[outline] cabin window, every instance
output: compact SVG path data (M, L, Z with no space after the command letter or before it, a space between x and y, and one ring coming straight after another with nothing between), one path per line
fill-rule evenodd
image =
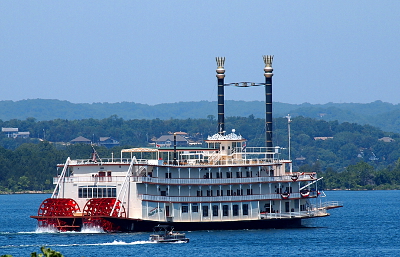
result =
M83 188L83 198L87 198L87 188Z
M226 178L232 178L232 172L226 172Z
M222 178L222 172L216 172L216 178Z
M182 207L181 211L182 209L182 213L188 213L188 204L182 204L181 209Z
M248 215L248 206L249 208L248 204L243 204L242 207L242 214L244 215Z
M219 195L220 197L220 190L218 190L216 192L218 197Z
M243 189L237 189L237 194L238 196L243 195Z
M171 178L171 176L172 178L171 173L165 173L165 178Z
M247 195L253 195L253 189L247 189Z
M208 217L208 208L209 210L208 206L202 206L202 213L203 217Z
M93 198L98 198L98 192L97 188L93 188Z
M207 190L207 196L213 196L212 190Z
M292 187L286 187L285 192L290 193L292 193Z
M197 214L198 210L198 206L197 203L193 203L192 206L192 212L196 212Z
M231 206L233 207L232 214L234 216L238 216L239 214L239 209L238 205L234 204L236 205Z
M226 205L221 206L223 207L223 216L228 216L229 214L229 207L230 206Z
M252 175L250 171L246 171L246 177L252 177Z
M199 197L203 196L202 191L203 190L198 190L197 193L198 198Z
M212 209L213 216L218 216L218 207L220 206L216 205L214 205L213 204Z
M161 196L166 196L166 194L167 196L166 191L161 191Z

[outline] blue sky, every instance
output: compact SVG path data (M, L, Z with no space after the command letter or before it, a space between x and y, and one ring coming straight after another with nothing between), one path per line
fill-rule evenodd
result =
M243 81L264 82L262 55L274 55L273 101L297 104L305 102L323 104L328 102L343 103L367 103L379 100L396 104L400 103L400 50L400 1L234 1L64 1L19 1L1 0L0 5L0 100L45 99L67 100L74 103L113 102L131 102L151 104L191 101L217 101L215 56L225 56L226 83ZM225 89L226 99L241 100L264 100L263 88L230 88Z

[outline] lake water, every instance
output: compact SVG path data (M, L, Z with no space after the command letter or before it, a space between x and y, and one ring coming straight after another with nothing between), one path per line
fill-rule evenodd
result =
M172 256L299 256L400 256L400 191L335 191L327 193L327 200L336 200L344 202L344 207L330 211L331 217L311 219L304 222L307 228L291 229L249 230L231 231L198 231L186 232L191 242L187 244L157 244L147 242L149 233L128 233L108 234L95 231L59 233L54 233L50 231L37 231L37 221L28 217L37 214L37 210L41 202L50 195L37 194L11 195L0 195L0 255L9 254L15 256L30 256L31 252L40 252L40 247L45 246L61 252L65 256Z

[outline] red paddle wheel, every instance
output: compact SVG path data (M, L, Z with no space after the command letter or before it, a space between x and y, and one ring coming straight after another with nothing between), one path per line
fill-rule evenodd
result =
M101 227L105 232L121 231L120 226L106 219L108 217L117 217L126 218L126 213L124 207L118 199L118 201L114 198L93 198L88 201L85 206L83 212L84 219L83 223L89 226L97 227ZM115 204L114 212L112 210Z
M38 212L38 216L37 218L39 227L54 227L62 231L75 230L79 229L80 225L75 225L75 221L74 214L81 211L78 205L73 199L61 198L49 198L44 200L40 206Z

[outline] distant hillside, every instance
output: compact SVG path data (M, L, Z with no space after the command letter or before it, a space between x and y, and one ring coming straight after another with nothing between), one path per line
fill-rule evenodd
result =
M110 103L75 104L67 101L41 99L28 99L30 100L12 101L0 101L0 119L4 121L15 119L24 120L29 117L35 118L37 121L59 119L75 120L91 118L98 119L106 118L115 115L126 120L131 119L154 119L158 118L163 120L172 118L181 119L185 119L190 118L194 119L211 117L209 115L217 116L217 103L208 101L192 102L185 102L151 105L134 103L132 102ZM400 132L400 104L395 105L379 101L366 104L352 103L337 103L317 104L315 105L307 103L299 104L291 104L275 102L273 106L274 117L283 117L289 114L293 117L300 116L320 119L329 121L336 120L340 122L349 122L361 124L368 124L378 127L384 131L393 132ZM227 117L235 116L246 117L253 115L257 118L263 118L265 115L265 104L261 101L233 101L227 100L225 106L225 113Z

